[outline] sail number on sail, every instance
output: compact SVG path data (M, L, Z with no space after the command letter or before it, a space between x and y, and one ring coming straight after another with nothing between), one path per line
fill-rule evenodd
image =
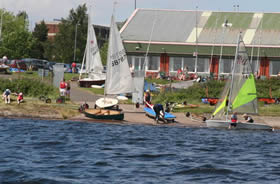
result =
M120 51L111 55L110 57L112 62L112 67L113 67L120 64L122 62L126 59L126 53L124 49Z

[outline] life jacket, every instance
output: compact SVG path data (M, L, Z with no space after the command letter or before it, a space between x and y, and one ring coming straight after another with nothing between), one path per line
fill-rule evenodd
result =
M231 118L231 122L236 123L237 121L237 116L232 116Z
M60 84L60 88L63 89L65 89L67 85L66 82L61 82Z

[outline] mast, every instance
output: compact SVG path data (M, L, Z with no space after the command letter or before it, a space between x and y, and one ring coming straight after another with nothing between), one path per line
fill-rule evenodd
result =
M228 113L231 107L232 94L233 82L234 84L233 78L235 70L235 66L237 61L239 50L239 45L241 38L241 31L238 36L237 46L236 50L235 57L234 61L233 66L231 77L231 80L230 91L228 105L226 115L226 122L228 119Z
M196 31L195 35L196 33L196 46L195 50L196 48L195 53L195 57L196 55L195 62L195 71L197 74L197 69L198 55L198 34L197 36L198 32L197 34L198 29L197 31L198 26L197 23L198 25L197 20L197 12L198 6L196 6L196 15L195 13L196 20L195 21Z

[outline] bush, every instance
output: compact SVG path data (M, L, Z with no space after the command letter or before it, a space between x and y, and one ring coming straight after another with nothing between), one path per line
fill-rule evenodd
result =
M0 91L4 92L4 90L8 88L9 89L13 92L18 92L16 93L22 92L25 96L38 97L43 95L44 96L58 96L58 89L41 81L42 80L26 79L18 79L8 80L0 79L1 86L0 87Z
M164 92L160 93L153 98L153 103L160 103L173 102L182 103L183 101L192 102L200 102L200 98L202 97L206 97L206 90L208 87L208 97L219 98L224 87L226 82L225 81L215 80L211 80L205 83L195 83L190 87L186 89L182 89L171 92ZM260 97L270 97L270 90L269 90L271 87L271 93L273 98L276 97L280 98L280 80L276 78L270 78L272 79L262 80L256 80L256 84L257 96Z

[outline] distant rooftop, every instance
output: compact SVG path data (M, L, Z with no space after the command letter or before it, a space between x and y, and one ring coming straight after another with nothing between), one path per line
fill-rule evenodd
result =
M150 36L152 42L192 45L197 43L200 45L210 45L217 44L232 45L236 43L237 35L242 32L244 41L246 45L260 45L270 47L280 47L280 13L239 12L224 12L192 10L188 11L180 10L167 10L145 9L136 9L128 20L121 29L121 33L122 37L125 42L146 42L150 40ZM152 32L153 24L154 25L153 34Z

